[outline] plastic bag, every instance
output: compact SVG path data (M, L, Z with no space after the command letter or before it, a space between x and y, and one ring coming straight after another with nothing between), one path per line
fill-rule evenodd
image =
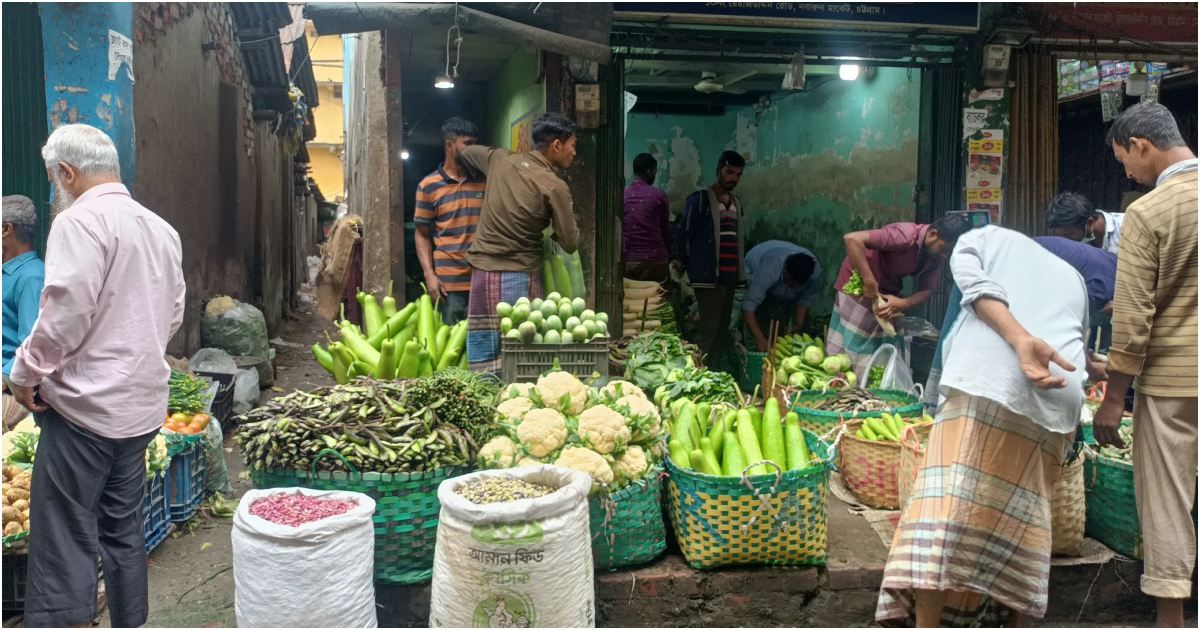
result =
M372 518L376 504L368 495L351 492L310 490L301 487L248 491L239 503L233 522L232 543L236 622L238 627L312 627L377 628L376 604L373 573L375 536ZM249 513L256 500L278 494L298 494L332 500L352 500L359 504L345 513L294 527L276 524Z
M248 369L246 370L238 370L234 380L234 393L233 412L234 416L245 414L257 406L259 395L259 376L257 371Z
M555 466L543 465L504 470L483 471L447 480L440 484L437 495L441 505L432 582L430 627L595 627L593 559L590 536L588 496L593 481L586 473ZM457 493L462 485L486 477L507 477L549 485L560 490L545 497L485 505L476 504Z
M221 349L235 356L249 356L262 358L263 362L257 366L260 382L269 385L274 379L265 318L260 310L251 305L223 296L211 300L205 309L205 314L201 324L202 342L207 346Z
M189 367L193 370L204 372L212 372L228 374L235 374L238 370L236 363L231 355L223 350L216 348L201 348L189 360Z
M875 351L857 376L860 383L869 384L869 377L872 367L879 365L884 366L884 373L879 388L909 392L914 388L912 371L897 347L892 344L884 344Z
M204 436L207 463L206 484L206 494L219 494L230 497L233 493L228 473L228 469L224 454L223 442L224 438L223 431L220 422L215 419L208 423Z

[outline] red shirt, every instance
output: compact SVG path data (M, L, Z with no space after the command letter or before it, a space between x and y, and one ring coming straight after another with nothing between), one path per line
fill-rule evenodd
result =
M893 223L869 232L866 254L866 261L877 281L881 293L898 296L903 286L903 279L908 276L915 276L915 291L937 288L944 259L922 254L926 235L931 226L926 224L906 223ZM851 276L853 270L848 257L843 262L834 288L839 291Z

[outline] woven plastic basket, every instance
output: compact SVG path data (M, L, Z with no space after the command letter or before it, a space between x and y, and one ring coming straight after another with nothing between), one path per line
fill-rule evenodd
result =
M1088 448L1085 452L1083 475L1086 495L1086 534L1125 556L1136 559L1142 558L1142 535L1136 507L1134 488L1133 467L1131 463L1106 457L1093 448ZM1094 438L1085 430L1085 439L1089 440L1089 445L1095 445Z
M763 375L763 369L767 362L768 353L757 352L753 351L747 351L739 354L741 373L740 385L744 391L751 392L757 387L764 384Z
M927 427L919 432L917 426L911 426L904 429L901 434L897 479L898 499L897 506L901 511L905 508L909 499L925 454L925 449L932 424L927 422Z
M906 392L893 390L870 389L869 392L890 404L890 408L877 411L867 411L854 413L836 412L813 409L813 406L836 396L836 391L809 390L795 391L777 387L776 394L782 410L795 410L799 416L801 427L820 435L825 435L842 423L852 420L879 417L884 413L895 413L905 417L921 416L925 410L921 402L916 396Z
M854 436L865 420L854 420L846 423L845 432L839 443L838 454L839 469L847 486L862 503L873 508L893 510L900 508L899 485L899 472L902 449L900 443L885 440L875 441L861 439ZM923 442L927 437L932 423L919 423L912 427Z
M308 472L286 469L250 469L251 479L256 488L302 487L314 489L361 492L371 497L377 503L373 519L375 526L375 580L387 584L416 584L429 581L432 575L434 552L440 509L437 493L438 485L446 479L470 472L470 468L448 468L422 473L401 474L358 472L336 451L324 449L315 457ZM348 471L316 471L316 465L327 455L341 460Z
M602 494L591 497L589 501L589 511L594 565L597 570L612 570L644 564L653 560L663 553L666 547L666 537L661 495L662 485L662 468L655 468L648 478L611 494Z
M1084 473L1084 458L1076 455L1062 466L1059 477L1054 486L1051 503L1052 513L1052 554L1056 556L1078 557L1081 553L1085 534L1087 512Z
M691 566L702 569L730 565L824 565L827 555L827 502L829 485L828 446L811 432L805 432L805 438L813 455L822 461L801 470L781 471L773 464L768 463L773 473L748 477L718 477L681 469L667 460L669 507L670 517L681 551Z

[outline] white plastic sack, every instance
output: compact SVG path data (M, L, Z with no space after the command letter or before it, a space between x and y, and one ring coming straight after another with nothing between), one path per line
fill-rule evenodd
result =
M238 627L312 627L375 628L377 624L373 571L374 563L374 528L372 520L376 502L361 493L313 490L302 488L283 488L268 490L250 490L243 497L235 514L232 532L232 547L235 588L235 613ZM358 506L343 514L295 527L279 525L250 514L250 506L259 499L281 493L301 494L325 499L357 501Z
M878 365L884 366L884 373L879 388L909 392L913 389L912 371L897 347L892 344L882 344L873 354L857 376L859 383L868 384L871 369Z
M542 466L483 471L446 480L439 487L438 496L441 508L432 581L430 627L595 627L594 580L587 496L593 483L586 473L555 466ZM546 497L479 506L458 494L456 489L474 480L488 477L510 477L561 488Z
M234 382L234 400L232 410L234 415L241 415L247 413L257 406L260 389L259 375L257 370L238 370Z

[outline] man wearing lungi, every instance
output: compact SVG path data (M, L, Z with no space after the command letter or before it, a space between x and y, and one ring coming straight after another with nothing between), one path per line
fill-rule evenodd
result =
M1095 437L1100 444L1124 445L1118 433L1127 390L1136 378L1133 426L1133 464L1138 516L1144 538L1144 574L1141 580L1142 591L1157 600L1157 620L1159 627L1183 627L1184 601L1191 595L1196 553L1196 533L1192 518L1197 486L1197 160L1186 144L1170 111L1158 104L1139 104L1125 111L1110 127L1109 142L1129 177L1155 189L1131 204L1127 210L1118 257L1109 368L1110 381L1103 401L1094 418Z
M1051 552L1051 492L1080 417L1086 361L1085 348L1089 300L1084 281L1072 267L1023 234L996 226L986 226L961 235L949 261L953 278L962 295L962 308L944 342L944 368L939 389L946 398L939 407L909 504L904 509L890 551L876 613L877 622L903 622L914 618L919 627L1020 624L1045 615Z
M577 128L574 122L559 113L547 113L533 124L532 135L535 150L520 154L504 149L476 145L464 148L460 154L460 161L466 168L488 178L479 224L467 257L472 267L468 307L467 359L472 370L498 373L500 369L500 333L495 308L498 302L514 302L521 297L542 298L541 270L543 255L543 232L549 226L553 227L553 237L568 254L576 251L579 236L570 190L554 169L569 169L576 155Z
M844 236L847 255L842 264L835 286L835 304L826 341L828 355L845 353L849 356L856 372L861 371L874 352L885 343L892 343L907 356L904 337L886 335L876 318L894 319L910 308L923 304L937 287L944 258L953 248L958 237L972 227L967 216L955 214L946 216L929 225L910 223L894 223L875 230L853 232ZM862 296L850 296L841 291L856 270L862 278ZM904 278L914 277L914 293L905 298L900 297ZM882 298L883 306L876 305L878 298Z
M148 615L147 555L144 534L145 449L162 427L167 407L169 370L165 357L167 343L183 322L185 293L180 236L166 221L134 200L120 180L117 148L103 131L85 124L59 126L49 137L41 153L54 189L55 216L49 234L40 316L15 355L10 377L14 398L33 413L40 432L30 496L30 528L24 625L28 627L89 626L97 613L97 555L102 561L110 620L113 627L142 627Z

